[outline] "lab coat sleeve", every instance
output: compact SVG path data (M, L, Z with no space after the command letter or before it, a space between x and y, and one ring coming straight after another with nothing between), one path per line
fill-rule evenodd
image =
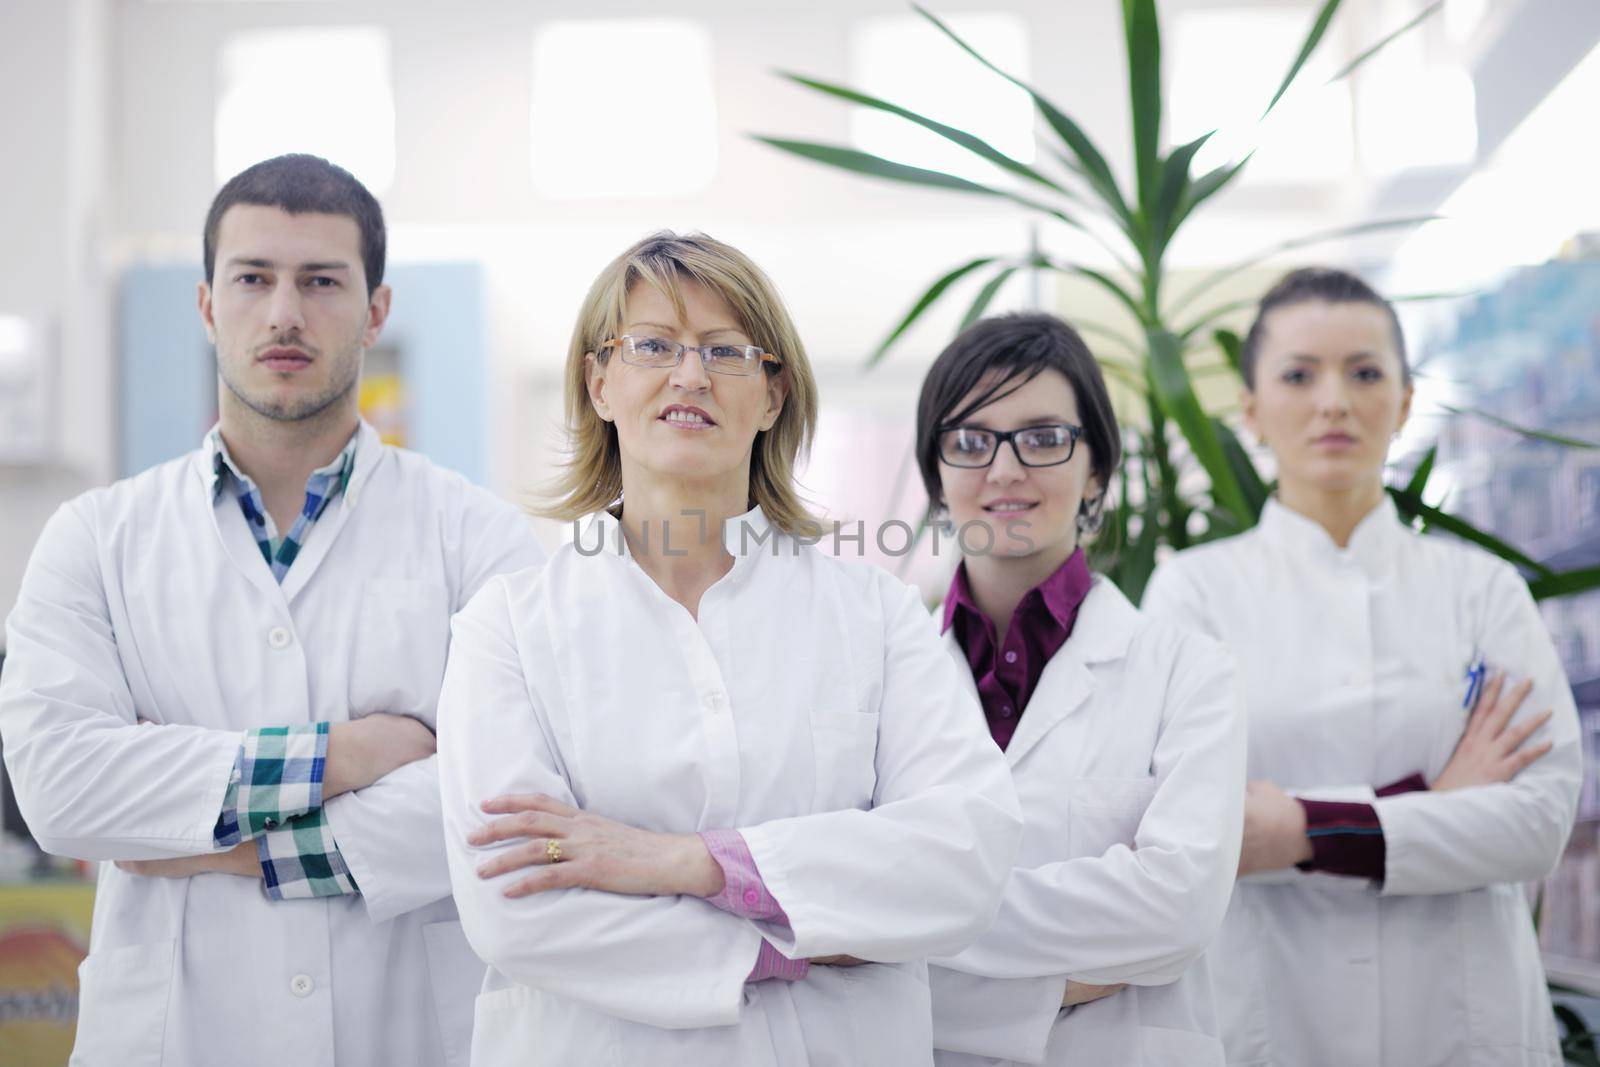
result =
M1513 724L1551 708L1553 718L1526 743L1553 742L1552 750L1508 782L1445 792L1410 792L1374 800L1385 837L1387 856L1383 894L1392 896L1461 892L1499 883L1515 883L1543 879L1557 864L1574 821L1582 778L1581 735L1572 694L1555 649L1525 582L1509 565L1497 561L1482 587L1485 599L1479 647L1489 666L1534 679L1534 688L1513 717ZM1443 768L1429 768L1430 778Z
M244 733L179 724L137 726L139 716L158 717L157 709L137 708L124 674L106 596L90 498L80 498L59 508L44 529L27 566L16 605L7 621L7 660L0 678L0 725L5 759L24 819L41 848L53 854L91 860L158 859L217 852L213 834Z
M1202 634L1212 640L1225 642L1206 607L1205 595L1192 574L1188 560L1180 556L1169 559L1155 570L1147 584L1139 605L1140 611L1151 619L1160 619L1186 630Z
M1022 822L1008 766L983 727L982 714L960 680L915 591L883 575L878 587L886 629L875 756L876 786L871 810L849 809L782 819L740 828L767 886L786 912L791 925L760 924L767 939L790 958L845 954L880 962L898 962L957 951L988 927L1019 844Z
M1161 619L1218 641L1224 638L1208 605L1207 596L1196 579L1189 559L1179 556L1167 561L1156 570L1147 586L1141 602L1141 610L1152 618ZM1375 796L1373 788L1366 783L1330 783L1323 785L1287 789L1290 794L1302 799L1342 802L1371 802ZM1253 884L1291 884L1309 878L1341 877L1321 872L1309 872L1292 868L1255 872L1240 879ZM1241 764L1241 787L1245 773Z
M1151 760L1157 788L1134 834L1134 847L1116 843L1103 853L1014 871L993 927L964 952L937 964L989 978L1024 979L1058 974L1083 983L1157 985L1175 982L1212 941L1226 911L1237 867L1242 829L1245 734L1234 670L1226 651L1212 642L1192 637L1183 642L1168 685L1164 723Z
M1359 803L1372 804L1378 795L1374 787L1364 783L1285 788L1285 792L1298 799L1342 803ZM1255 885L1286 885L1298 883L1306 879L1335 879L1349 881L1348 875L1319 870L1304 870L1297 866L1258 871L1239 877L1239 882Z
M547 557L524 514L501 499L475 486L468 485L463 506L459 509L460 521L456 534L455 555L461 561L458 585L460 597L454 609L461 610L491 578L544 564Z
M381 922L449 896L451 887L441 827L440 782L436 756L400 767L369 787L332 798L324 808L342 856L360 888L371 921ZM455 511L454 543L445 546L459 562L460 608L492 576L542 564L546 556L520 512L475 486L463 485L464 501Z
M501 891L525 874L513 873L485 881L475 871L497 847L469 846L467 834L490 820L479 804L496 795L542 793L574 804L557 751L541 723L515 637L503 583L491 581L453 622L454 635L439 707L439 766L445 845L453 890L467 938L478 955L505 978L619 1017L669 1029L735 1024L739 1016L745 980L755 964L762 938L755 925L691 896L634 897L576 888L508 900Z

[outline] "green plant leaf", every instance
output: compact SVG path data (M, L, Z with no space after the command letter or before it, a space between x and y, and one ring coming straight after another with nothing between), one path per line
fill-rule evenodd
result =
M1222 447L1223 453L1229 467L1241 489L1249 509L1249 519L1252 524L1257 521L1269 495L1269 491L1245 448L1230 428L1218 418L1212 418L1213 430Z
M997 149L979 137L916 113L888 101L846 87L790 72L778 71L778 75L800 85L862 106L891 114L929 130L1009 172L1068 197L1079 199L1078 194L1062 186L1035 169Z
M1094 269L1075 264L1059 263L1044 256L1036 256L1029 262L1033 266L1068 274L1075 274L1094 282L1120 302L1143 327L1148 325L1146 314L1133 295L1121 285L1104 273Z
M1120 561L1122 565L1119 570L1118 585L1125 596L1135 604L1139 603L1155 568L1156 551L1161 541L1161 530L1159 502L1152 500L1147 502L1141 513L1142 520L1139 534Z
M1181 201L1190 184L1190 169L1194 156L1214 134L1207 133L1173 150L1161 164L1161 187L1153 215L1152 229L1163 251L1177 230L1173 223Z
M1481 288L1459 290L1440 291L1392 296L1387 297L1390 303L1405 303L1460 299L1482 295L1486 291Z
M1302 68L1322 39L1342 0L1325 0L1312 25L1295 59L1262 115L1263 120L1272 111L1296 79Z
M1045 149L1066 171L1087 182L1091 181L1088 173L1080 162L1065 149L1053 144L1046 144Z
M1081 129L1078 124L1029 85L996 65L978 52L937 17L919 4L913 3L913 8L960 48L987 68L1029 94L1042 116L1075 156L1090 187L1099 194L1112 214L1121 221L1131 237L1134 226L1134 219L1119 189L1105 157Z
M1259 301L1255 299L1241 299L1224 303L1214 307L1186 326L1175 330L1182 341L1188 342L1203 329L1217 321L1239 311L1255 307Z
M1430 214L1395 218L1338 227L1309 234L1273 244L1231 265L1209 274L1175 302L1167 314L1174 317L1197 298L1231 276L1256 266L1278 254L1336 239L1414 226L1431 221L1437 221L1441 216Z
M1407 493L1421 499L1427 482L1435 464L1437 453L1437 446L1432 446L1419 463L1406 487Z
M1248 527L1240 523L1236 516L1226 510L1215 508L1207 508L1202 512L1207 520L1207 529L1193 538L1193 544L1203 544L1233 536L1245 531Z
M1253 156L1253 151L1236 162L1218 167L1191 182L1181 198L1170 227L1174 234L1197 207L1221 191L1238 175Z
M1190 366L1190 374L1195 380L1217 378L1225 378L1234 382L1239 381L1239 375L1233 367L1224 362L1222 363L1209 363ZM1236 411L1239 405L1235 403L1229 403L1220 409L1213 409L1214 414L1220 411Z
M1112 342L1139 361L1143 360L1144 352L1131 338L1114 329L1093 321L1083 320L1076 320L1071 324L1080 333Z
M1126 364L1115 360L1097 359L1098 364L1106 375L1134 391L1142 397L1148 397L1148 387L1144 378L1133 368Z
M1552 1003L1553 1012L1562 1029L1560 1048L1564 1063L1576 1067L1600 1067L1600 1053L1596 1046L1596 1035L1591 1031L1582 1015L1570 1006L1559 1003ZM1544 898L1541 891L1535 914L1535 930L1537 931ZM1553 991L1557 988L1554 982L1550 984Z
M1047 215L1075 228L1089 232L1079 221L1059 209L1006 190L1001 190L946 173L899 163L868 153L838 145L770 137L763 135L752 135L754 139L794 155L835 168L887 180L999 198Z
M1408 501L1420 498L1408 494L1403 497L1391 494L1398 514L1404 525L1410 528L1416 528L1419 517L1416 511L1412 510ZM1425 527L1422 532L1426 532Z
M1213 330L1212 336L1215 343L1222 352L1235 373L1242 379L1243 375L1241 362L1242 340L1236 332L1224 329Z
M1160 137L1162 112L1160 32L1155 0L1122 0L1129 82L1139 211L1154 227L1161 176Z
M1536 600L1572 595L1600 588L1600 567L1592 567L1562 572L1535 579L1529 582L1530 591Z
M866 364L869 368L878 363L909 328L954 284L971 273L997 261L997 257L979 257L959 266L940 277L915 301L910 310L869 356Z
M1130 452L1119 466L1117 472L1118 489L1115 506L1107 510L1102 530L1089 546L1091 561L1096 570L1107 575L1129 599L1136 603L1140 600L1155 567L1155 554L1163 536L1160 499L1146 491L1140 508L1136 511L1130 495L1130 470L1136 453ZM1139 536L1130 539L1129 533L1133 520L1137 517L1140 523Z
M969 307L960 324L959 330L964 330L980 319L1002 287L1019 268L1015 265L1008 265L998 272L983 286Z
M1431 527L1436 527L1479 546L1525 570L1531 571L1540 579L1556 578L1556 573L1507 543L1464 520L1427 504L1417 495L1404 488L1391 486L1386 489L1403 513L1423 519Z
M1217 503L1237 516L1242 524L1249 525L1254 518L1244 492L1233 472L1211 420L1204 412L1195 394L1183 360L1181 344L1175 335L1166 330L1154 329L1148 332L1150 378L1161 410L1177 424L1193 453L1211 479L1211 495Z
M1460 407L1440 402L1438 406L1454 414L1475 417L1531 440L1560 445L1565 447L1589 450L1600 450L1600 443L1526 427L1478 408Z
M1329 78L1330 84L1348 76L1397 38L1408 32L1436 13L1443 5L1444 0L1436 0L1399 28L1383 37L1356 56Z

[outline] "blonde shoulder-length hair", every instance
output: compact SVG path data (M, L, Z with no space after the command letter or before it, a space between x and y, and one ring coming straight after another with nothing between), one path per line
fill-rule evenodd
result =
M755 437L750 470L749 499L774 526L792 535L821 528L800 500L794 474L796 463L810 448L817 416L817 390L812 370L796 329L771 280L739 250L703 234L680 235L663 230L646 237L622 253L600 272L582 304L569 346L564 379L564 408L570 457L532 509L541 516L568 521L614 506L622 496L621 458L615 427L594 410L587 388L586 359L591 355L603 361L609 352L599 347L623 331L627 295L636 284L650 284L670 300L681 318L686 313L679 282L688 278L724 299L750 340L783 361L776 373L787 377L787 395L775 424Z

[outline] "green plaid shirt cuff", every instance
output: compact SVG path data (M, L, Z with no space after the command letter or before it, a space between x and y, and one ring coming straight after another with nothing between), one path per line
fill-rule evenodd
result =
M260 835L256 841L266 892L274 900L344 895L358 893L359 889L338 848L324 812L320 810L290 820L287 827Z
M279 828L291 819L321 808L329 723L264 728L248 731L237 755L214 831L215 844L226 847Z

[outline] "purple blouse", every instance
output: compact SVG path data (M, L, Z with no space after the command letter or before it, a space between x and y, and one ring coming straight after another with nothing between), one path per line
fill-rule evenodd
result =
M1082 548L1078 549L1052 574L1023 597L1014 611L1003 642L997 642L994 624L978 608L969 585L964 561L956 570L945 604L943 630L953 629L975 679L991 735L1003 750L1009 745L1018 721L1046 666L1069 637L1079 609L1093 581Z

